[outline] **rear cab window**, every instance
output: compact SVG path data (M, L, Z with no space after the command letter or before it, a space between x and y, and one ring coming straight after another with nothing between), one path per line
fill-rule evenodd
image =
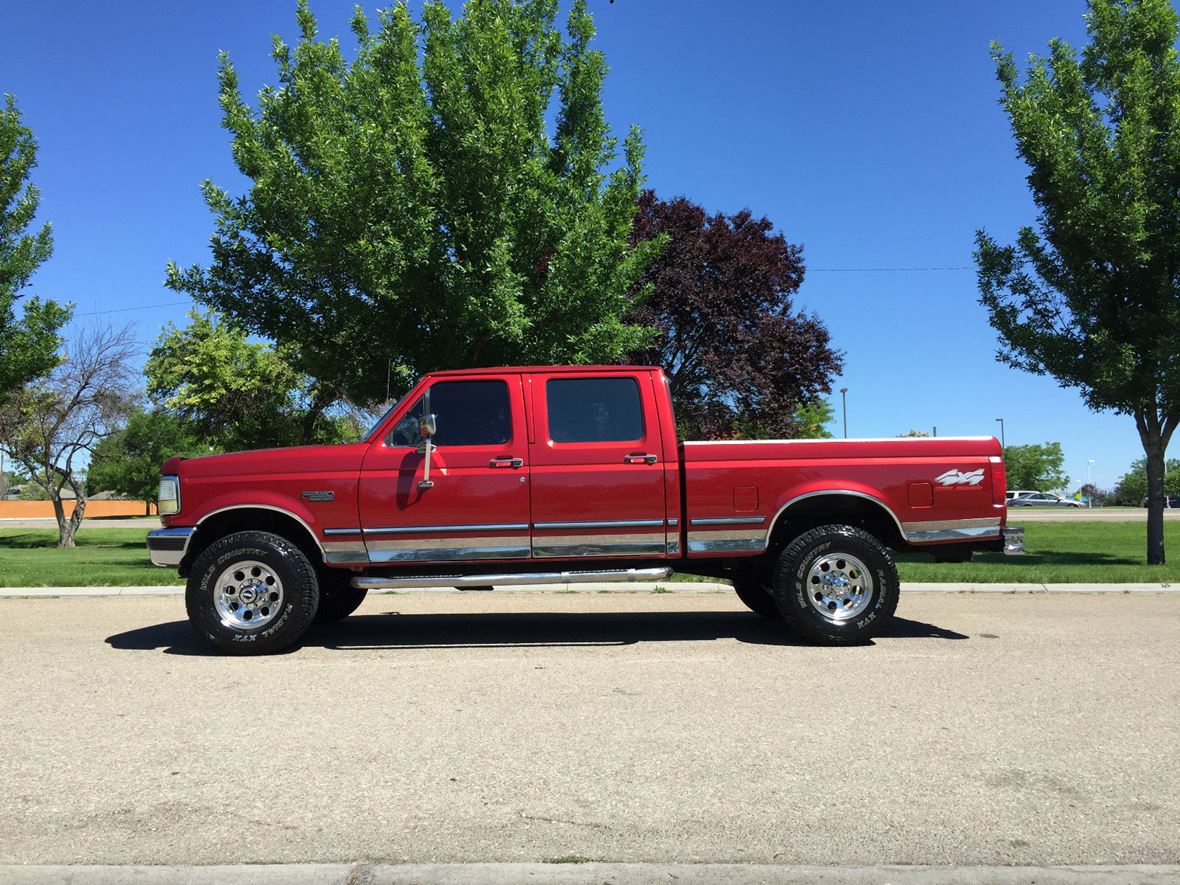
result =
M641 394L636 378L624 376L592 378L549 378L545 384L545 390L549 437L555 444L640 441L646 436Z

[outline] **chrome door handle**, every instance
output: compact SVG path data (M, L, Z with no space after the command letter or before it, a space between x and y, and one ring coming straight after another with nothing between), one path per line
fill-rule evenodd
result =
M502 457L490 459L490 467L506 467L519 468L523 466L523 458L515 457Z
M654 465L658 459L656 455L644 453L634 453L624 456L624 463L633 464L641 464Z

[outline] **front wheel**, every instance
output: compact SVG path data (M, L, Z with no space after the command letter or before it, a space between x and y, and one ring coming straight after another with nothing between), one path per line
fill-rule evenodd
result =
M190 621L197 633L223 652L236 655L268 654L280 651L296 643L312 623L319 601L319 590L315 570L301 550L285 538L268 532L248 531L231 534L212 543L197 559L190 573L186 588L186 607Z
M785 622L802 636L828 644L853 644L866 641L881 631L895 611L900 596L900 585L896 568L887 550L876 537L860 529L844 525L829 525L812 529L793 540L782 553L775 571L774 586L776 603Z

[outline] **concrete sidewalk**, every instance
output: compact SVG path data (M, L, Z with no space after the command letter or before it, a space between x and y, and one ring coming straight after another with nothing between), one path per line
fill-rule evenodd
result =
M1115 593L1178 592L1180 587L1165 583L1067 583L1053 584L1031 583L940 583L902 582L904 592L1033 594L1040 593ZM657 582L618 583L614 582L567 585L556 584L498 587L494 592L555 593L621 593L642 594L657 593L691 594L732 593L732 587L722 582ZM58 597L157 596L183 595L184 587L180 585L162 586L24 587L0 588L0 598ZM422 588L410 590L374 590L370 595L449 592L456 593L478 593L482 591L441 586L436 588Z
M570 863L370 864L281 864L202 866L94 866L88 865L0 866L0 885L65 885L121 885L128 882L152 885L359 885L515 885L519 883L552 883L556 885L645 885L674 882L678 885L711 885L722 882L734 885L762 885L769 882L785 885L877 885L884 882L905 885L983 885L987 883L1024 883L1040 885L1074 885L1100 883L1132 883L1148 885L1176 882L1180 877L1180 865L1074 866L1039 867L977 866L902 866L886 865L859 867L745 864L615 863Z

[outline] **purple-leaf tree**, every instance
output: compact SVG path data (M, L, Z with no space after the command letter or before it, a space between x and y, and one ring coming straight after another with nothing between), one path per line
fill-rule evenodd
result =
M680 432L689 438L790 437L801 435L797 412L831 391L831 379L842 369L842 355L831 347L828 330L817 316L793 309L792 299L805 274L801 247L787 242L766 217L755 218L749 210L709 215L704 208L684 197L662 200L649 190L641 194L633 231L635 242L663 237L665 249L643 276L630 321L659 331L649 347L629 355L636 362L661 365L669 375Z

